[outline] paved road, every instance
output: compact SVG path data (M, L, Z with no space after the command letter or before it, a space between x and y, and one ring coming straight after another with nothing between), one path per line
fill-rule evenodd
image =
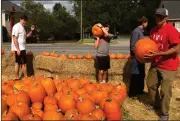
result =
M94 44L85 44L69 43L55 43L53 44L27 44L27 51L31 50L33 53L38 54L44 51L50 52L55 51L57 51L58 54L64 53L69 54L81 54L86 55L84 54L90 53L95 54L96 51L93 45ZM129 54L129 45L128 41L120 41L116 44L110 44L110 53L116 53ZM10 44L5 44L3 45L2 43L2 48L5 48L6 51L10 51Z

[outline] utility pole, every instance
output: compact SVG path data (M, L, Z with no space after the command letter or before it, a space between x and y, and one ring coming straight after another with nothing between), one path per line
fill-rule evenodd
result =
M81 28L80 32L81 30L81 42L83 40L82 33L82 0L81 1L81 25L80 30Z

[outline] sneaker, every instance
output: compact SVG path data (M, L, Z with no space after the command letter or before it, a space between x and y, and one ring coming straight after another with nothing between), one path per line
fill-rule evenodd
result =
M104 80L99 83L106 83L106 81Z
M166 115L161 115L159 121L168 121L169 119L169 115L168 114Z

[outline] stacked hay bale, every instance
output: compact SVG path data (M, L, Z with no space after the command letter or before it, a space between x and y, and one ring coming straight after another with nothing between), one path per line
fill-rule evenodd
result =
M53 77L58 76L62 78L66 78L70 76L79 77L87 77L92 80L96 80L96 70L94 66L94 60L92 59L67 59L63 60L63 59L50 56L47 56L40 55L36 56L34 61L35 69L35 75L43 75ZM131 68L131 61L126 59L113 59L109 62L111 62L111 67L108 73L109 75L109 80L114 81L123 81L121 80L128 82L129 78L130 78ZM149 64L147 64L146 70L146 74L149 68Z

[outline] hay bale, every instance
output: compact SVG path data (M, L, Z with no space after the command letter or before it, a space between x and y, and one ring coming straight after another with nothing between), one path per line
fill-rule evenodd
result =
M1 61L2 65L1 63L2 74L4 74L4 72L7 66L6 59L6 57L7 56L3 55Z
M9 53L6 58L7 67L8 66L14 66L15 64L15 54L14 54L10 52Z

